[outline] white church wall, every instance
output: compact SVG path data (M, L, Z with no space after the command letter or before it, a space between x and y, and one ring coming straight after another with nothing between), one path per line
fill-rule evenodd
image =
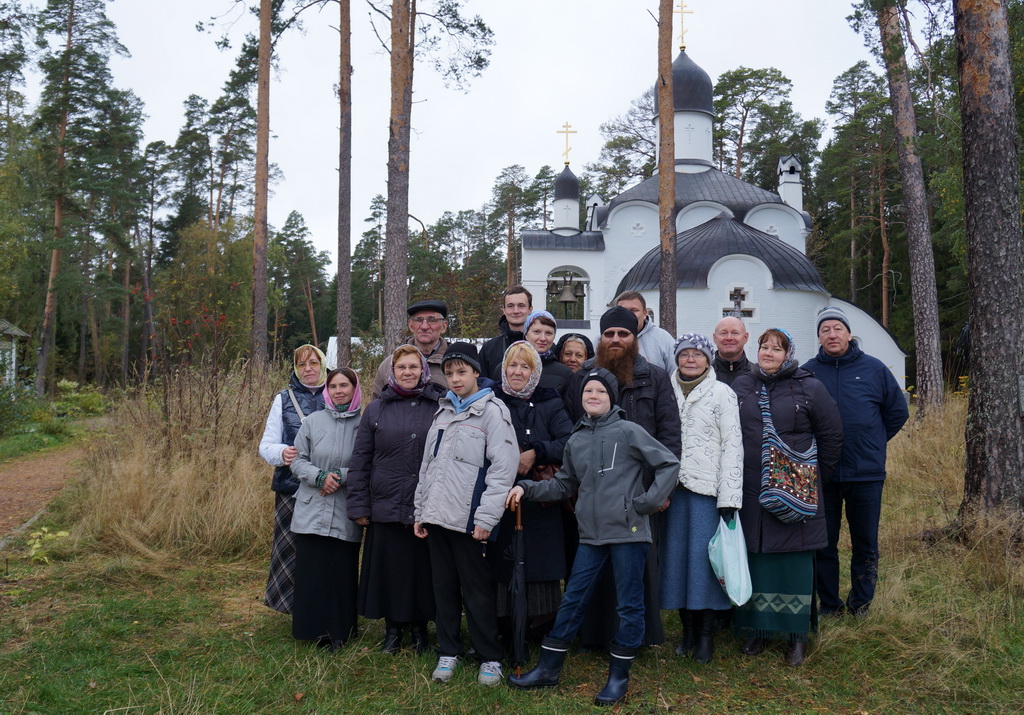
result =
M677 234L696 227L724 213L731 217L735 214L723 205L715 202L708 201L699 201L688 205L678 212L676 219L676 226Z
M659 236L658 216L656 207L646 202L628 202L615 208L608 219L605 234L605 250L603 254L603 274L605 278L605 292L599 295L605 304L616 296L614 292L622 278L640 259L646 252L660 245ZM598 272L591 272L596 276Z
M850 322L851 331L854 338L865 352L878 359L890 369L902 389L906 389L906 354L901 350L892 337L876 320L860 308L843 300L832 297L827 301L819 303L816 307L815 316L818 309L827 305L839 307L843 310Z
M697 159L712 162L713 158L713 137L712 118L705 114L698 112L675 112L674 117L674 159ZM686 171L691 166L683 165L676 165L676 171ZM659 122L655 117L655 127L657 132ZM658 148L656 146L656 157Z
M806 227L802 215L791 207L779 204L764 204L750 209L744 217L744 223L765 233L776 236L802 253L806 254Z

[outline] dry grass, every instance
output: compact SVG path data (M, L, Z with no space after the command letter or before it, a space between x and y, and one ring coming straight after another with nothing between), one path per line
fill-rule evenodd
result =
M273 516L273 495L269 488L271 468L258 457L257 448L271 400L283 382L282 375L255 370L245 365L222 371L210 363L180 369L158 383L148 385L127 398L112 411L109 437L91 446L86 471L75 506L78 519L74 535L96 541L103 549L139 553L155 559L162 551L240 557L265 555Z

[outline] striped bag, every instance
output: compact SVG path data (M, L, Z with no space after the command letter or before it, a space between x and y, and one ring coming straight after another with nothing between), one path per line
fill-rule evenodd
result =
M797 452L787 445L777 433L772 419L769 399L766 386L762 385L759 400L763 423L763 435L761 461L761 488L758 501L763 508L785 523L801 523L815 514L817 509L817 488L818 469L816 441L812 440L811 447L805 452Z

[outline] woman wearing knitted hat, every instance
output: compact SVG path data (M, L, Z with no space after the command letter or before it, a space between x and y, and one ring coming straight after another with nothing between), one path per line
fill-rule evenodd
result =
M796 362L794 341L786 331L770 328L760 336L757 363L748 374L740 375L732 385L738 398L744 454L742 509L740 515L747 546L753 594L748 603L736 609L735 628L746 639L741 652L754 657L764 651L770 638L788 641L784 660L788 665L797 666L805 660L809 635L818 628L813 594L815 551L827 544L826 524L820 505L820 480L830 478L838 462L843 440L842 422L836 405L824 386ZM783 520L761 505L762 484L772 474L780 441L791 452L811 455L816 444L818 478L806 493L816 505L808 518Z
M544 310L536 310L529 314L524 325L524 332L525 340L531 344L540 356L542 369L539 387L556 389L560 395L564 394L567 384L573 373L571 369L559 361L555 340L557 324L552 314Z
M682 432L682 449L677 486L668 509L661 517L660 561L661 565L661 608L678 610L683 626L683 638L676 650L676 655L689 655L702 664L710 662L714 648L714 635L722 613L732 607L710 565L707 546L716 530L720 517L729 521L741 505L743 447L741 438L737 398L729 387L718 381L712 367L713 345L705 335L687 332L675 342L674 353L677 368L673 373L672 383L680 413Z

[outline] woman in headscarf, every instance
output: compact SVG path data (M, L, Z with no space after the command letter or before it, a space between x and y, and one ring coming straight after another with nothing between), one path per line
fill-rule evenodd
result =
M561 396L564 392L569 380L574 373L571 369L559 362L555 349L555 337L558 325L550 312L542 310L536 310L529 314L524 325L524 339L532 345L540 356L542 367L542 372L539 387L556 389Z
M356 600L359 551L363 529L347 517L347 480L356 434L360 421L361 392L358 377L351 368L343 367L328 372L324 393L325 409L310 415L302 424L294 440L297 453L291 468L299 483L291 527L296 539L295 591L293 617L293 638L315 642L334 651L355 634L357 618Z
M348 516L367 529L359 587L359 614L367 618L385 618L383 653L396 654L401 647L405 631L410 630L413 646L418 655L428 651L427 622L434 619L434 603L428 543L413 534L415 492L427 433L445 389L432 381L428 362L416 347L402 344L392 355L391 373L381 395L366 408L357 436L349 479Z
M735 611L735 629L746 639L741 652L754 657L763 652L770 638L788 641L784 660L788 665L797 666L805 660L809 634L817 630L817 615L813 595L815 551L827 544L826 527L821 504L821 480L830 478L838 462L844 436L839 411L825 387L796 361L794 341L786 331L772 328L760 335L757 362L749 373L739 376L732 385L738 398L744 453L742 509L740 515L747 546L753 594L749 602ZM816 512L804 520L788 524L768 511L759 503L763 477L770 472L772 461L766 429L769 414L778 438L794 452L807 453L817 444Z
M584 362L594 357L595 353L592 342L586 335L571 333L562 337L556 345L555 352L560 362L568 367L574 373L578 371Z
M686 333L675 342L674 351L677 368L673 373L672 383L680 413L682 450L677 485L668 508L661 517L660 561L661 565L661 608L667 610L678 610L683 626L683 638L676 650L676 655L689 655L699 662L708 664L713 656L715 632L722 614L731 608L730 602L712 570L708 556L708 545L718 526L720 517L729 521L741 505L743 453L737 399L730 388L717 380L711 365L714 349L710 340L702 334Z
M269 573L264 602L269 607L286 615L292 612L295 555L294 538L290 528L298 483L290 468L297 453L293 443L303 419L324 408L323 389L327 372L324 354L315 346L307 344L295 349L293 356L293 374L287 387L274 398L259 447L260 456L275 468L272 485L275 496L275 517Z
M563 450L573 427L557 389L539 386L542 381L541 357L528 341L516 341L506 350L502 363L500 398L508 408L519 445L520 455L516 481L550 479L561 464ZM550 627L561 600L561 580L567 575L563 527L563 509L560 503L523 502L521 506L526 556L525 571L527 610L534 636L543 636ZM515 515L507 511L503 516L491 562L497 579L503 585L498 588L498 616L510 616L507 585L511 577L511 562L505 555L514 533Z

